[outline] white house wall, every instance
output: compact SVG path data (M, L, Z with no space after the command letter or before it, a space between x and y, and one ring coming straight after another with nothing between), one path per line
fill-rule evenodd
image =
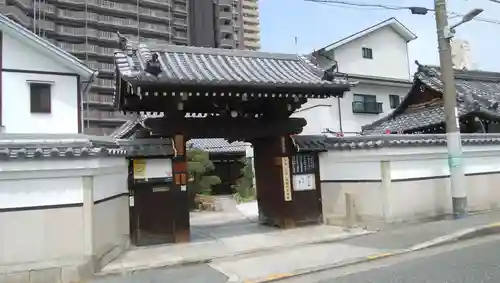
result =
M329 99L324 101L320 101L316 104L312 103L307 106L302 107L302 110L293 114L292 117L298 117L306 119L307 123L303 130L301 134L308 135L315 135L322 134L324 128L332 128L332 124L334 123L333 117L331 114L331 108L337 104L333 105L330 103L334 100ZM327 101L328 103L320 103Z
M370 84L371 83L361 83L353 87L351 91L345 93L343 98L340 99L341 116L339 113L338 98L320 99L312 99L305 104L300 110L293 114L294 117L301 117L307 119L307 124L302 133L303 134L320 134L323 129L328 128L332 131L337 132L343 131L345 135L354 135L360 132L362 126L369 124L389 114L393 111L390 107L389 95L398 95L402 98L410 91L410 85L394 86ZM383 102L383 113L377 114L353 113L352 108L353 94L377 95L377 102ZM340 119L342 122L342 130L340 126Z
M3 54L2 63L4 69L11 69L50 72L69 73L73 73L61 64L48 57L40 55L40 51L19 41L7 33L3 32Z
M390 27L385 27L372 33L350 42L335 49L333 56L338 63L340 72L352 74L402 79L410 80L410 74L407 44L405 40ZM362 47L371 48L373 52L373 59L366 59L362 58Z
M78 133L79 126L78 115L80 107L78 103L78 81L76 75L41 74L35 72L49 72L66 73L70 71L55 61L41 55L39 51L22 44L7 34L3 34L3 68L9 70L22 70L23 72L2 71L2 121L5 133ZM30 111L30 90L29 81L52 83L51 95L52 97L51 114L46 114L37 113L33 115ZM30 73L25 71L35 71Z

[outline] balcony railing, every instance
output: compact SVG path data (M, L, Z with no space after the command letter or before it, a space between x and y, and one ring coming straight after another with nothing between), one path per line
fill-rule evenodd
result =
M84 133L87 135L106 136L111 134L114 130L114 128L104 128L94 127L90 127L88 128L84 128Z
M235 31L232 25L220 25L219 28L220 32L233 34Z
M257 9L250 9L244 6L243 5L242 14L243 12L243 16L247 16L248 15L254 17L259 17L259 13Z
M244 30L246 31L247 30L251 32L255 32L256 33L260 32L260 26L257 24L250 24L252 25L248 25L244 26Z
M260 41L260 34L258 33L244 33L244 37L246 40L255 41Z
M220 40L220 46L223 47L230 47L234 46L235 42L234 39L228 39L224 38Z
M187 14L187 7L183 5L174 5L173 10L175 12L183 15Z
M27 27L31 27L32 25L32 19L25 14L22 10L15 6L9 6L3 5L1 6L0 7L0 13L1 13L10 18L14 18L25 26Z
M114 64L108 63L93 62L89 62L88 65L90 68L99 70L100 71L109 72L113 72L115 71L115 67Z
M258 8L258 4L257 1L251 1L245 0L243 1L242 2L242 7L247 8L255 9Z
M100 79L96 79L92 85L93 86L97 87L110 88L114 88L115 86L115 81L111 80L103 79L98 78Z
M174 19L172 22L172 25L180 27L187 27L188 25L187 21L185 20Z
M219 6L227 6L232 7L233 3L233 1L231 0L219 0L218 3Z
M353 113L377 114L383 113L383 111L382 102L372 102L354 101L352 104Z
M233 13L231 12L224 11L220 11L218 15L220 19L226 19L233 20Z
M100 120L111 121L124 122L128 120L130 120L131 116L128 116L120 112L110 111L88 110L90 111L83 111L84 115L84 118L90 120Z
M84 101L87 103L97 104L108 105L112 105L113 101L113 96L109 95L102 95L93 93L89 93L85 98L84 96Z

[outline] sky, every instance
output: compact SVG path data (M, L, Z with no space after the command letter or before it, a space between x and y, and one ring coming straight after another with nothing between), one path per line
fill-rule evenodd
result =
M261 31L261 51L305 54L334 42L340 39L391 17L396 18L419 37L415 40L409 43L410 63L414 67L413 61L417 60L424 64L438 64L437 38L434 15L432 12L424 16L420 15L413 15L407 10L399 11L373 8L349 7L338 5L328 5L300 0L259 0ZM481 8L485 11L477 17L496 21L496 24L477 21L472 21L457 28L455 38L464 39L469 42L471 53L470 57L476 68L480 70L500 72L500 3L495 3L488 0L448 0L448 12L454 12L464 14L475 8ZM429 8L433 8L434 0L346 0L350 2L402 6L417 6ZM461 19L451 17L448 22L452 24ZM295 45L295 37L298 37Z

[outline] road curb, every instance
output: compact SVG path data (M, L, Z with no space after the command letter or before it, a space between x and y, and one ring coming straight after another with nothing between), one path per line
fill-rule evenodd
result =
M208 256L203 258L193 259L188 259L172 263L167 262L150 265L145 265L99 272L93 275L96 278L100 278L109 276L126 275L130 275L136 272L147 270L166 268L172 268L192 265L201 264L207 264L217 260L221 260L250 255L275 251L292 247L305 246L318 244L333 243L366 235L376 233L376 232L364 230L354 233L356 234L347 234L339 237L305 242L293 245L282 245L258 249L243 251L221 256Z
M274 274L261 279L244 281L244 283L259 283L278 282L278 281L300 276L311 274L328 270L371 261L395 256L417 251L449 244L460 241L471 239L476 237L490 235L500 233L500 222L497 222L486 225L460 230L454 233L439 237L432 240L421 243L405 249L400 249L347 260L328 265L324 265L318 267L299 270L292 273L278 274Z

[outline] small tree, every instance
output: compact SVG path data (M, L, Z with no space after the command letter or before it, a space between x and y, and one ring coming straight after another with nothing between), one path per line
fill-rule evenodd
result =
M246 200L255 198L255 193L253 181L254 177L254 174L251 161L246 158L242 158L238 161L244 165L241 170L241 177L238 179L233 187L237 193L235 195L237 200L241 202Z
M217 176L213 175L210 175L210 173L214 168L214 166L210 159L209 153L201 149L190 149L187 151L188 169L189 180L188 185L188 191L193 197L197 194L210 194L212 186L216 185L221 183L221 179Z

